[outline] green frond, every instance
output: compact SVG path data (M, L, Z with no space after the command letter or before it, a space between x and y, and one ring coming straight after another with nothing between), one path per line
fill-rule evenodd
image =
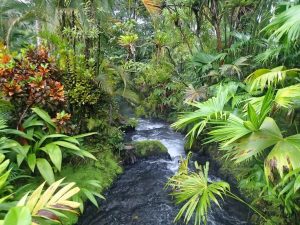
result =
M204 102L187 103L199 109L195 110L197 111L184 113L178 118L180 119L171 125L174 129L181 129L185 128L189 125L194 126L190 130L187 135L189 138L189 144L191 147L194 141L201 133L206 126L209 120L213 119L216 120L221 120L225 119L227 114L224 110L224 108L229 99L228 98L228 93L227 89L223 90L220 88L217 96L211 98Z
M227 152L227 156L231 156L232 160L238 163L245 162L243 161L248 161L260 155L268 148L274 145L282 139L282 135L275 121L271 117L267 117L262 124L259 130L248 134L245 136L238 139L232 143L224 147L221 149Z
M299 108L300 104L300 84L295 84L297 85L292 85L285 88L279 89L277 92L274 100L277 106L289 109L292 109Z
M290 41L294 41L299 40L300 36L300 5L298 5L290 8L276 17L268 26L263 29L272 35L270 36L271 40L273 38L277 40L282 40L285 36Z
M206 224L208 216L208 212L211 206L212 202L220 207L218 198L223 199L223 196L231 189L228 183L222 181L214 182L209 180L208 174L209 166L208 161L205 166L196 165L197 172L193 172L188 174L176 174L169 179L168 185L174 188L174 190L172 194L176 200L176 204L183 204L174 221L175 222L179 221L183 217L187 225L194 215L194 225Z
M208 134L212 136L210 137L208 142L206 143L217 142L221 143L221 148L223 148L234 142L240 138L243 137L251 132L252 131L244 126L244 121L238 117L232 114L230 114L229 119L228 117L227 121L218 123L219 125L214 127L212 131Z
M265 171L266 177L267 177L272 180L273 178L273 173L276 169L281 177L283 177L284 172L287 170L295 170L300 168L300 136L298 133L297 135L293 135L285 138L277 142L277 143L271 151L267 157L265 161Z
M127 88L125 89L119 89L115 92L119 95L123 97L130 102L135 103L133 104L138 104L140 102L140 98L138 94L132 90L131 90Z
M295 77L297 76L300 69L294 68L296 69L287 69L283 66L281 66L271 69L259 69L250 74L245 80L246 84L250 86L250 91L257 90L264 90L264 88L269 87L273 87L280 83L283 84L287 78Z

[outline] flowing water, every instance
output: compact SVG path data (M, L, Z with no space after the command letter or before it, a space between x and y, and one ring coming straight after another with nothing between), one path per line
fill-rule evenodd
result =
M167 190L164 190L164 186L168 178L174 174L178 168L178 158L185 155L184 150L184 137L179 133L174 132L167 123L141 119L135 131L127 135L130 140L159 140L167 147L170 157L156 157L140 160L133 165L125 166L125 171L106 194L106 200L100 202L100 208L98 209L91 204L87 204L84 214L79 219L78 225L172 225L175 217L179 209L174 203ZM247 225L248 212L247 208L234 200L226 199L222 205L222 209L213 204L209 214L208 225ZM217 169L210 168L210 179L216 180L219 179ZM205 162L205 158L197 157L196 161Z

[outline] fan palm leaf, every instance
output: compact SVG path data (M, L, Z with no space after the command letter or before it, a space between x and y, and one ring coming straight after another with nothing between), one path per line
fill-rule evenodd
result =
M284 172L287 170L295 170L300 168L300 136L298 133L297 135L293 135L285 138L278 141L274 147L268 155L265 161L265 173L268 178L272 179L273 177L272 172L276 169L281 177L283 177Z
M189 125L193 126L186 136L189 138L189 145L191 146L196 137L200 135L203 130L208 122L212 119L222 119L226 118L227 113L224 109L225 105L229 101L228 97L228 93L227 89L223 90L220 86L217 96L211 98L204 102L200 102L188 103L190 105L199 109L195 110L197 111L184 113L178 118L180 119L171 125L174 129L181 129L185 128Z
M274 98L273 103L276 107L277 108L287 109L289 114L293 109L299 108L300 104L300 84L295 84L297 85L292 85L284 88L278 89L278 90ZM260 96L262 97L252 97L247 100L249 104L250 104L255 108L256 112L259 112L259 110L263 104L263 101L265 96ZM246 105L245 104L244 111L246 111Z
M186 88L185 93L185 102L189 102L200 101L198 100L203 99L205 100L207 98L207 94L208 90L206 89L209 88L205 85L199 88L193 88L195 87L191 84Z
M249 56L245 57L241 57L236 60L230 64L225 64L220 67L220 71L222 75L231 75L231 76L236 74L240 80L242 76L242 74L243 76L241 67L249 65L247 62L249 58Z
M284 12L278 15L269 25L264 28L264 30L270 33L272 33L270 37L271 38L273 38L277 40L284 39L282 38L287 37L287 40L292 41L294 41L299 40L300 36L300 5L298 5L290 8Z
M285 88L279 89L277 92L274 100L277 106L285 108L290 109L298 108L300 105L300 84L295 84L297 85L292 85Z
M208 178L209 163L207 162L205 166L197 166L198 172L193 172L189 174L185 174L185 173L171 177L168 184L172 184L177 188L172 194L175 198L177 204L184 204L178 213L174 221L178 221L184 216L184 221L187 225L191 219L194 214L195 216L195 224L200 225L202 222L206 224L208 215L208 211L211 206L211 202L213 202L218 206L220 206L219 202L217 198L219 197L223 199L223 197L230 188L229 184L223 181L213 182Z
M246 84L250 86L250 91L257 90L262 90L267 87L271 87L275 86L279 83L283 84L286 78L295 77L297 76L300 69L294 68L296 69L287 69L283 66L281 66L271 69L259 69L250 74L245 80Z

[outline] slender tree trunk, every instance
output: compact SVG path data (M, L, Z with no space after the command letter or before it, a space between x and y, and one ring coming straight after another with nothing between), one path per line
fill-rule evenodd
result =
M217 51L220 52L222 51L222 39L221 30L219 22L216 22L214 27L215 27L216 34L217 40Z
M37 37L37 41L36 39L37 43L37 47L39 47L41 44L41 38L38 36L41 30L41 26L40 21L36 20L35 21L35 29Z

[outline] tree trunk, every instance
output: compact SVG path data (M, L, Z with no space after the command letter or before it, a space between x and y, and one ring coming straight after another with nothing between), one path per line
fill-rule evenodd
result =
M35 27L37 38L37 46L38 48L41 44L41 38L38 36L41 30L41 25L39 21L37 20L35 20Z
M222 37L221 33L220 24L217 22L216 22L214 27L215 27L216 34L217 38L217 51L220 52L222 51Z

